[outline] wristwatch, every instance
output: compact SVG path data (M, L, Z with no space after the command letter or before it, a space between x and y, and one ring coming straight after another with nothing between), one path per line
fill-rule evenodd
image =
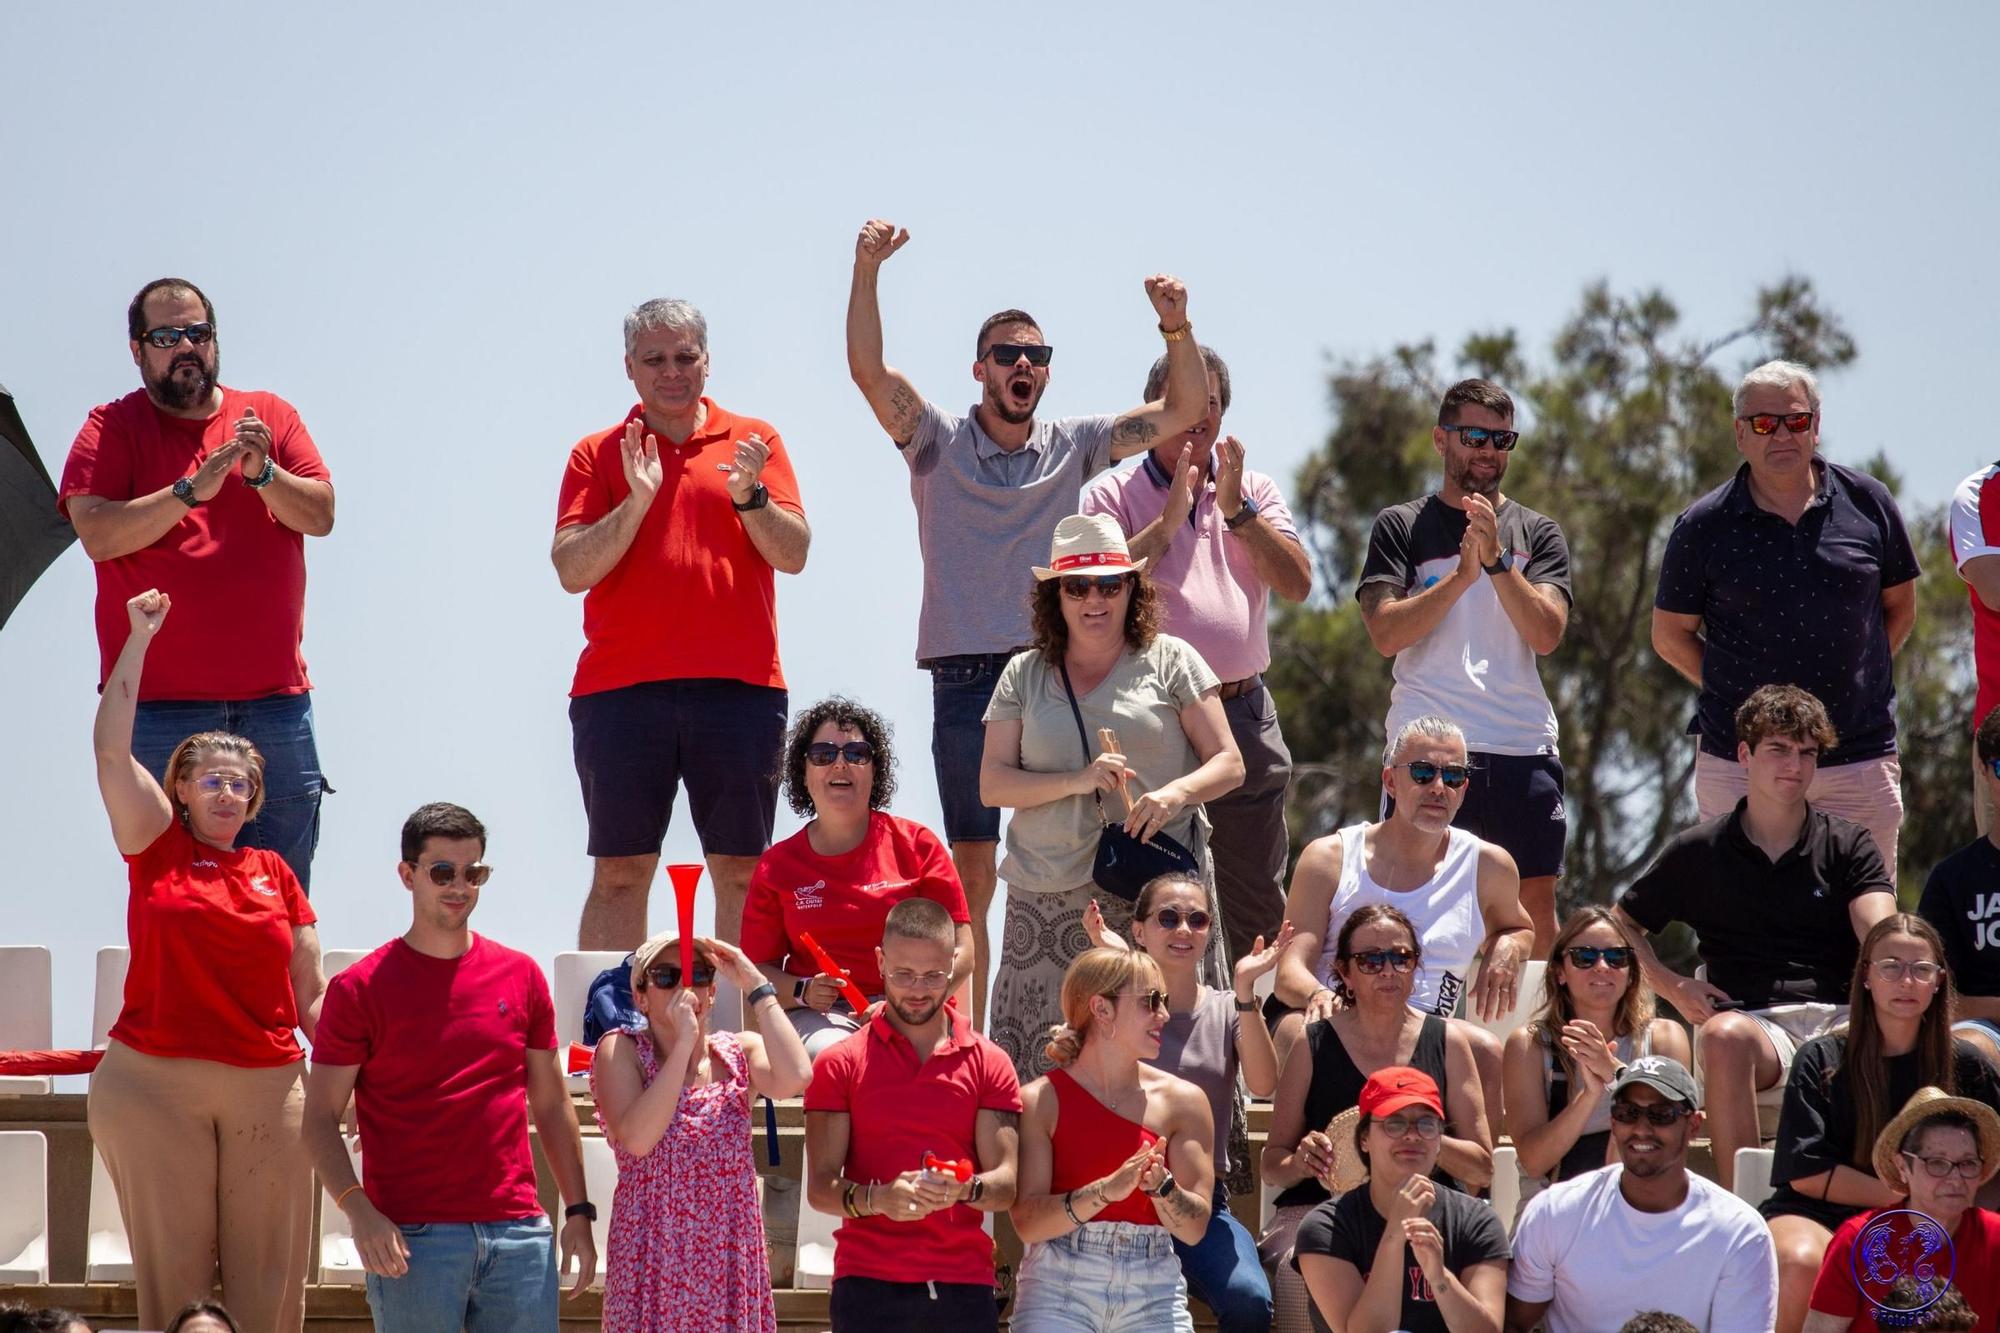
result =
M796 1002L804 1003L807 991L811 983L811 978L800 978L795 983L792 994Z
M196 497L193 478L184 476L174 482L171 488L173 495L191 509L199 505L201 501Z
M1495 563L1483 567L1485 572L1490 575L1498 575L1515 568L1515 554L1510 548L1502 551L1498 559Z
M970 1204L975 1204L982 1198L985 1191L985 1183L982 1177L978 1175L970 1177L968 1192L963 1202Z
M1163 1199L1171 1195L1176 1187L1176 1182L1171 1172L1169 1171L1164 1174L1161 1184L1151 1192L1153 1197Z
M748 501L739 503L732 501L734 509L741 513L764 508L769 504L769 491L763 483L759 482L754 485L752 493Z
M746 1015L759 1003L765 998L776 999L776 986L767 981L748 992L744 997L744 1008Z
M1260 511L1254 499L1247 496L1242 498L1240 507L1236 514L1225 519L1225 527L1231 531L1237 530L1257 517Z
M1236 1013L1250 1013L1258 1011L1261 1007L1261 1002L1254 996L1247 1001L1231 996Z
M570 1205L565 1209L564 1216L566 1220L581 1216L585 1217L594 1224L598 1219L598 1211L594 1203L587 1201L582 1201Z

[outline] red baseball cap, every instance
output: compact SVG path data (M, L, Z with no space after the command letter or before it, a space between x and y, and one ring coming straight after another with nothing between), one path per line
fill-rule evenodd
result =
M1440 1116L1444 1115L1441 1095L1434 1080L1419 1070L1406 1066L1388 1066L1368 1076L1359 1094L1358 1107L1360 1113L1374 1120L1411 1106L1423 1106Z

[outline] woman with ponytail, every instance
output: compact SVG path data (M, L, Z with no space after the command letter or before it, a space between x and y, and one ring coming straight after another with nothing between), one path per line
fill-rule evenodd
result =
M1086 1327L1097 1333L1193 1333L1186 1286L1172 1242L1197 1245L1205 1235L1211 1214L1213 1122L1206 1097L1195 1085L1143 1062L1158 1055L1169 1001L1160 969L1145 953L1092 947L1070 965L1060 991L1064 1023L1053 1028L1044 1054L1057 1067L1024 1088L1019 1187L1011 1219L1025 1247L1010 1327L1017 1333L1071 1333Z

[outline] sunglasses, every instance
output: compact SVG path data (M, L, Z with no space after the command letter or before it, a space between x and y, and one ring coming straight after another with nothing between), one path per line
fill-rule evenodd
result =
M1139 1000L1149 1011L1165 1013L1169 1011L1169 996L1164 990L1152 989L1141 992L1122 992L1112 998L1117 999L1130 997Z
M1571 965L1579 969L1588 970L1595 967L1601 962L1611 969L1624 970L1630 967L1634 954L1633 949L1625 946L1615 947L1595 947L1573 946L1565 949L1565 955Z
M1977 1180L1984 1163L1979 1158L1961 1160L1939 1157L1928 1157L1905 1151L1898 1154L1910 1161L1921 1163L1929 1177L1943 1179L1955 1174L1967 1180Z
M1122 574L1108 574L1099 576L1065 575L1060 580L1061 590L1065 596L1075 600L1085 600L1093 589L1107 600L1118 596L1126 585L1126 576Z
M1398 766L1407 770L1413 782L1420 786L1427 786L1440 779L1448 789L1457 789L1467 784L1472 769L1469 764L1440 764L1419 760Z
M808 745L805 756L808 762L816 767L828 767L843 757L851 766L864 766L873 764L875 756L874 746L865 741L853 741L844 743L815 742Z
M188 342L196 346L207 345L215 337L215 328L211 322L200 322L189 326L161 326L147 331L143 336L144 340L154 348L165 349L174 347L185 337Z
M1419 1138L1428 1141L1435 1141L1441 1133L1442 1123L1436 1115L1429 1113L1421 1113L1411 1116L1393 1115L1376 1122L1382 1132L1392 1139L1401 1139L1413 1133Z
M1154 919L1161 928L1168 930L1176 930L1184 923L1190 931L1199 932L1208 929L1212 917L1205 910L1195 909L1184 913L1174 908L1160 908L1154 914Z
M1816 413L1808 411L1789 413L1761 413L1738 416L1737 421L1748 424L1753 434L1760 436L1769 436L1775 434L1781 424L1789 432L1796 435L1805 434L1812 428Z
M1631 1101L1613 1101L1610 1112L1613 1121L1627 1125L1636 1125L1643 1119L1656 1127L1669 1127L1680 1119L1694 1114L1694 1109L1684 1104L1655 1104L1643 1107Z
M1510 452L1516 445L1520 436L1517 431L1449 426L1444 429L1456 432L1465 446L1476 450L1489 446L1500 452Z
M210 797L225 794L237 800L247 800L255 790L252 780L246 777L226 777L220 774L210 773L201 776L193 781L197 791Z
M1340 955L1341 960L1350 962L1364 975L1380 974L1385 966L1392 968L1398 975L1412 972L1417 962L1417 953L1405 948L1395 948L1353 952Z
M679 989L682 979L682 970L678 963L658 965L644 973L651 987L665 990ZM698 961L692 969L691 984L697 988L704 988L714 984L716 973L714 965Z
M448 861L435 861L427 864L419 862L409 862L427 875L431 882L438 887L449 886L462 875L468 885L475 888L480 887L490 878L492 867L484 862L469 863L462 867Z
M1032 366L1045 367L1052 363L1053 347L1045 344L1026 344L996 343L989 348L987 355L1000 365L1012 365L1025 356Z

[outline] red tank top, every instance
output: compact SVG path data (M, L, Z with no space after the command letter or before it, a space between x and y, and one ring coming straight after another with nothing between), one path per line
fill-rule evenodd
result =
M1058 1099L1058 1120L1051 1144L1051 1192L1058 1195L1089 1185L1113 1172L1142 1147L1156 1142L1160 1137L1142 1125L1114 1114L1060 1067L1047 1075ZM1103 1208L1090 1221L1119 1221L1147 1225L1161 1225L1151 1198L1135 1189L1132 1194Z

